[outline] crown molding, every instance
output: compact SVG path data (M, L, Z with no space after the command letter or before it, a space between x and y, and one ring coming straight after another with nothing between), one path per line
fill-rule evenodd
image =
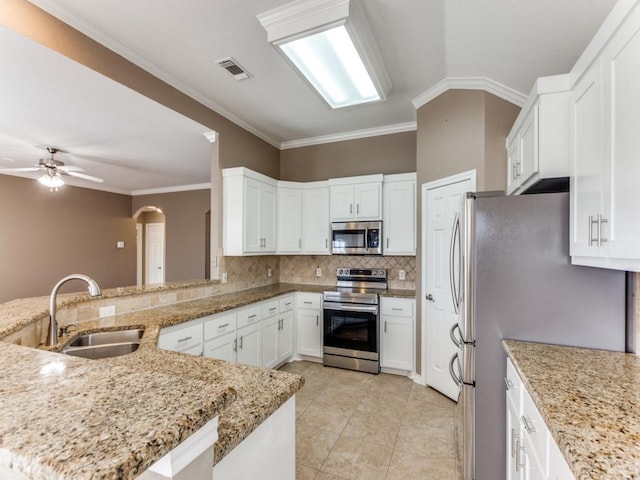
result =
M527 96L513 89L486 77L447 77L412 100L413 105L417 109L429 102L448 90L462 89L473 90L483 90L518 106L521 107L526 103Z
M372 128L322 136L305 138L297 140L288 141L280 143L280 149L283 150L308 146L358 139L404 132L413 131L417 129L417 122L408 122L404 123Z
M211 189L211 183L203 183L201 184L196 184L177 186L166 187L146 189L136 190L131 191L130 194L132 196L137 196L154 194L171 193L187 191L200 190L207 190Z
M28 0L33 4L112 51L171 86L222 116L233 123L255 135L275 148L279 148L279 142L258 130L225 108L212 101L203 94L188 86L113 38L102 33L76 16L63 9L52 6L49 1L35 0Z

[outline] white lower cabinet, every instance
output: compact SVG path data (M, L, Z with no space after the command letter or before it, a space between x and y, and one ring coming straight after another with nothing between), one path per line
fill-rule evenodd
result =
M237 329L237 362L249 365L258 366L262 366L261 351L261 325L257 323Z
M560 451L542 417L516 371L511 361L507 358L507 377L505 381L507 385L507 428L506 432L507 456L507 480L575 480L575 477Z
M409 372L413 371L414 361L414 348L415 338L414 331L415 313L415 299L382 297L380 301L381 315L381 368L390 368Z
M322 302L321 294L317 293L298 292L296 296L296 350L298 355L303 355L318 358L322 358L323 332Z

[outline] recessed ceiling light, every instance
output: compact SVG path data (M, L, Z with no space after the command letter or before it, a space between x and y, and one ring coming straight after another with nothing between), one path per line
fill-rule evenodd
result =
M391 83L372 35L366 22L365 14L357 2L348 0L299 0L257 16L267 33L269 41L285 56L309 84L315 89L332 109L371 102L385 100Z

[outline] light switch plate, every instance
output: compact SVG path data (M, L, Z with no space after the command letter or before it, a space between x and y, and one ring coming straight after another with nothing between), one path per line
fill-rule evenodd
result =
M316 277L318 277L318 278L322 276L322 270L319 266L316 270Z
M222 274L221 280L223 284L226 283L227 283L227 273L225 272L223 273Z
M399 270L399 280L405 280L406 276L405 270Z
M268 277L272 277L272 268L268 268Z

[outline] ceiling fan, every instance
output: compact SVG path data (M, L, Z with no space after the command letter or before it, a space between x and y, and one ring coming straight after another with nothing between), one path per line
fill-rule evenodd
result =
M54 159L54 155L60 151L59 149L52 147L45 148L50 154L49 158L40 159L38 164L31 167L13 168L0 169L0 172L28 172L43 171L46 173L42 177L38 178L39 182L53 190L57 190L60 186L65 185L61 175L67 175L98 183L102 183L104 180L100 178L84 174L82 168L75 166L65 166L64 162Z

